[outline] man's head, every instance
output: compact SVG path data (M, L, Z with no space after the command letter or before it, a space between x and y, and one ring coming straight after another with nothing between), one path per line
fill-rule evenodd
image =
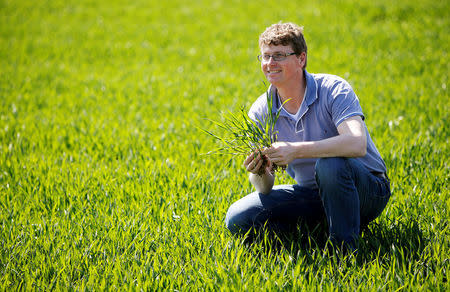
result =
M306 42L303 35L303 28L293 23L278 23L270 26L260 35L259 40L259 44L260 48L264 45L279 45L290 46L297 55L299 55L303 52L305 53L305 57L307 56L307 47ZM307 59L305 58L305 63L303 69L306 69Z

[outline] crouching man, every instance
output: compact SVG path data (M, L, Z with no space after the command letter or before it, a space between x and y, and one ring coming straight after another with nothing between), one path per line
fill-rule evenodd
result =
M260 36L259 40L261 68L269 83L268 93L273 96L273 111L276 112L282 106L281 113L275 126L277 132L278 140L262 152L270 162L265 164L260 155L251 154L244 160L244 166L250 174L249 178L256 191L242 198L231 205L226 216L226 226L233 233L244 233L253 228L258 229L264 225L279 230L284 230L302 220L310 223L319 222L325 218L328 224L329 237L333 245L356 249L360 228L379 216L390 198L390 188L385 165L369 134L364 121L364 116L357 97L352 88L344 79L328 74L312 74L306 71L307 59L307 48L302 28L292 23L280 23L268 27ZM274 176L272 169L274 164L287 166L286 172L296 181L296 185L282 185L274 186ZM265 93L256 100L249 112L249 116L257 123L267 112L268 107Z

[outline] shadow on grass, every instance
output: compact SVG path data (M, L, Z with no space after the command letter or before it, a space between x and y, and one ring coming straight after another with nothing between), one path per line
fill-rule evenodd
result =
M368 228L362 232L362 236L360 240L360 251L358 255L361 260L365 261L369 261L377 258L382 261L389 261L393 256L398 260L405 260L412 261L419 260L423 250L427 244L427 241L417 222L413 220L405 222L397 220L393 221L386 220L380 223L371 223Z
M417 222L411 220L407 222L397 221L384 221L380 223L373 222L366 228L361 233L358 252L356 258L358 264L366 263L374 260L378 260L382 263L387 264L394 258L398 261L415 261L420 259L421 254L427 243L425 238ZM294 257L306 255L308 257L315 254L327 255L336 255L335 250L330 248L327 231L327 226L324 222L311 229L304 225L300 225L293 229L284 232L269 230L265 228L248 232L242 239L244 244L251 246L251 245L260 247L262 257L268 252L273 253L287 252Z

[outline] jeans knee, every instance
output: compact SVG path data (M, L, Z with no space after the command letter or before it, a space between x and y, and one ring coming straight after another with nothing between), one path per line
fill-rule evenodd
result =
M320 158L316 161L315 168L316 181L320 184L323 184L329 182L331 183L337 179L345 173L347 169L346 162L346 158L338 157L329 157L327 158Z
M242 221L242 217L241 213L239 209L240 209L236 202L229 207L225 219L225 224L227 228L232 234L237 234L240 230L240 221Z

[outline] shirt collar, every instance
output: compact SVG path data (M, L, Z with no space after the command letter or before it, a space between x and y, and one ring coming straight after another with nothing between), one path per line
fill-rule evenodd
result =
M307 106L309 107L318 98L317 93L317 85L313 75L309 73L305 69L303 70L306 81L306 88L305 101ZM281 106L278 96L277 88L271 85L270 86L268 90L268 94L271 94L273 98L272 99L273 104L272 108L272 112L276 114L277 111Z

